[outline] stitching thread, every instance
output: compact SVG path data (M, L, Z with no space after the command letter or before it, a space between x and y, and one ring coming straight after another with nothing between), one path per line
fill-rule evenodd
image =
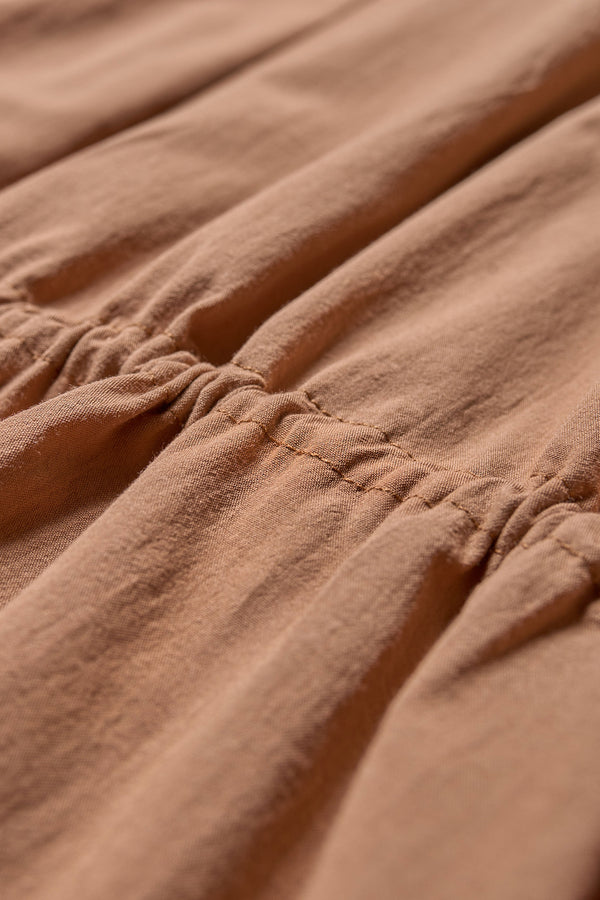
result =
M530 550L541 543L545 540L551 540L556 543L566 551L576 558L583 560L592 581L595 585L596 580L591 571L590 564L586 556L565 542L553 535L549 535L537 541L529 542L524 540L515 544L507 550L503 551L494 548L492 552L504 557L514 550L519 549Z
M387 431L380 426L374 424L346 419L332 413L325 409L310 395L308 391L304 390L301 392L306 396L310 403L316 407L321 413L327 417L332 418L342 423L354 426L367 428L375 431L383 437L385 441L407 455L411 459L419 464L419 460L406 448L398 443L391 437ZM475 478L486 479L491 476L482 475L475 473L470 470L453 469L440 463L436 464L436 468L453 473L465 474Z
M433 509L435 504L420 494L410 494L406 496L401 495L391 489L377 486L367 486L349 477L331 460L313 451L304 450L279 440L272 435L262 421L252 418L237 419L226 410L216 409L215 412L227 418L236 425L253 423L258 426L267 439L278 446L285 448L297 455L315 458L324 463L343 480L364 493L375 491L390 495L400 503L413 499L420 499L428 508ZM476 529L483 530L482 526L468 509L455 501L451 500L440 501L447 502L466 514Z
M426 498L418 494L410 494L403 497L391 489L374 486L367 486L348 477L337 465L327 458L313 451L302 450L274 437L263 423L256 419L251 418L237 419L226 410L216 409L215 412L227 418L236 425L245 424L254 424L258 426L267 439L276 445L285 448L297 455L315 458L323 462L344 481L365 493L376 491L385 493L390 495L400 503L406 502L412 499L419 499L430 509L434 508L434 504ZM591 569L590 564L585 554L553 535L547 537L567 552L584 563L592 584L596 584L596 579ZM467 508L449 498L440 502L446 502L465 513L477 530L484 530L482 526ZM526 549L530 549L536 545L523 541L516 546ZM493 550L503 556L509 551L504 552Z
M584 564L589 577L593 585L597 584L597 580L592 571L590 563L586 556L584 554L554 535L550 535L541 540L551 540L575 558L581 560ZM532 549L539 542L531 543L522 541L519 546L525 549Z
M382 436L385 441L399 450L419 465L424 464L410 450L396 442L384 428L376 424L357 421L344 418L325 409L307 390L303 388L302 392L313 406L323 415L348 425L367 428L375 431ZM436 470L446 471L453 474L464 474L477 479L483 480L500 477L477 473L467 469L458 469L447 466L441 463L434 463ZM533 472L529 477L543 477L547 480L554 478L560 481L565 490L567 498L572 502L584 501L584 497L576 497L572 495L564 479L557 473L545 473ZM266 376L259 370L233 361L232 364L239 368L258 374L266 384ZM499 479L506 483L504 479Z
M431 510L435 505L421 494L410 494L404 497L391 489L377 486L367 486L349 477L331 460L313 451L304 450L277 439L271 434L263 423L253 418L237 419L225 410L214 410L236 424L256 424L269 441L298 455L316 458L325 464L342 480L364 493L376 491L390 495L400 504L418 498ZM302 392L313 406L324 416L352 426L368 428L380 434L386 442L400 450L415 462L420 462L410 451L393 440L385 429L377 425L345 419L325 409L304 389ZM91 320L77 324L93 327L104 327L116 334L120 334L130 328L138 328L150 337L167 336L177 349L187 352L179 344L175 336L170 331L153 332L151 328L137 321L131 322L119 329L98 320ZM62 366L57 367L53 360L32 350L23 338L16 334L0 335L0 339L16 341L36 360L44 363L60 372ZM551 535L547 537L575 558L583 562L593 585L596 581L585 555L557 537ZM568 485L559 473L532 472L530 477L542 477L547 481L555 478L563 486L567 499L572 502L584 501L584 497L571 495ZM446 502L463 512L477 530L483 530L481 524L467 508L453 500L449 499L440 502ZM504 552L494 547L492 552L503 557L516 548L529 549L536 545L522 540ZM466 470L458 470L439 464L438 468L450 472L469 475L481 479L491 477ZM235 367L257 374L266 384L266 376L258 369L232 361ZM185 425L168 405L164 410L180 431ZM143 373L155 387L162 387L152 370ZM65 379L66 385L72 389L86 385L87 381L73 381ZM53 316L55 322L76 328L76 323L70 323Z
M303 388L302 392L308 400L321 414L345 424L360 427L364 427L375 431L381 435L387 443L404 453L417 464L421 464L420 460L416 457L405 447L396 442L383 427L375 424L346 419L325 409L307 390ZM557 473L550 473L532 472L528 478L542 477L548 480L555 478L561 483L565 490L568 499L573 502L584 501L584 497L571 495L569 487L561 476ZM457 469L437 463L435 468L455 474L465 474L477 479L487 479L491 477L497 478L499 476L492 476L478 473L465 469ZM232 361L232 364L239 368L258 374L266 384L267 379L264 373L255 368Z
M323 415L349 425L365 427L375 431L381 435L385 441L399 450L416 463L421 464L419 460L408 450L393 440L384 429L376 425L344 419L324 409L307 391L303 390L302 392L313 406ZM118 331L109 325L104 325L99 322L88 322L89 327L106 327L118 334L132 327L139 328L150 337L163 336L169 337L177 349L184 350L178 344L174 335L166 331L154 333L146 326L138 322L132 322ZM15 334L0 335L0 339L17 341L34 359L43 361L59 373L60 369L53 361L43 354L38 354L30 348L23 338ZM436 464L436 469L458 474L464 474L480 479L484 479L491 476L479 475L468 470L459 470L440 464ZM238 368L257 374L266 383L266 376L258 369L236 362L230 363ZM71 388L84 385L87 381L70 381L65 379L67 386Z
M551 540L557 543L568 552L575 556L585 560L585 557L578 551L573 548L572 547L553 535L550 535L537 542L522 541L519 546L525 549L531 549L535 546L543 541L544 539Z
M550 480L555 477L563 487L566 495L566 499L570 502L576 503L580 501L584 501L586 497L575 497L570 494L567 484L560 475L554 475L548 474L544 476L546 480ZM522 542L518 541L505 551L494 548L492 552L501 556L505 556L514 549L520 546L532 546L530 545L526 545ZM531 477L540 476L544 473L532 473Z
M575 496L570 493L570 489L560 474L556 473L549 473L533 472L530 477L542 477L547 481L554 479L558 480L563 487L565 491L567 499L573 502L583 501L586 498L579 496Z
M51 316L55 321L68 327L86 326L89 331L95 327L103 327L118 335L131 328L138 328L150 338L163 336L170 339L175 349L184 352L192 352L182 347L174 334L166 330L155 332L148 326L138 321L133 321L119 328L99 320L89 320L78 323L70 323L55 316ZM346 419L328 411L304 389L302 392L313 406L324 416L352 426L367 428L376 432L391 446L395 447L419 465L423 464L412 452L395 441L384 428L375 424ZM55 363L44 354L38 354L30 348L22 337L14 333L0 335L0 339L17 341L34 359L42 361L60 373L62 366L57 368ZM543 477L546 481L556 478L563 486L568 500L575 503L583 501L584 497L572 495L568 486L560 474L533 472L529 477ZM436 470L446 471L453 474L463 474L478 479L498 478L499 477L476 473L466 469L455 469L440 463L435 463ZM267 379L264 373L257 369L235 361L230 361L233 366L258 375L266 385ZM83 386L87 381L71 381L64 379L69 388ZM31 311L32 315L43 315L30 304L25 303L21 305ZM7 301L5 305L12 306L14 301ZM500 555L506 555L500 551L493 550Z
M266 383L266 378L264 374L259 370L236 362L232 362L231 364L241 369L251 372L260 376L262 380Z

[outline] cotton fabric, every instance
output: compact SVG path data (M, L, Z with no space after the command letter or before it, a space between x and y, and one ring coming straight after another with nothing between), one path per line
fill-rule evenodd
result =
M599 421L600 9L596 0L305 0L301 3L72 0L58 4L5 0L0 5L0 692L0 875L4 900L548 900L590 900L600 892L600 613Z

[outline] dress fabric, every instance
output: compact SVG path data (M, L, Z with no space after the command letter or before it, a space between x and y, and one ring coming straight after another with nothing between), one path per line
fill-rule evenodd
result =
M0 882L4 900L594 900L600 893L600 4L595 0L66 0L1 0L0 21Z

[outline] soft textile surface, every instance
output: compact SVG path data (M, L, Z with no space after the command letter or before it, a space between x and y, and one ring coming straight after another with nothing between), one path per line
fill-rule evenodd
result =
M64 0L0 0L0 693L0 881L2 900L590 900L600 893L600 249L600 5L594 0Z

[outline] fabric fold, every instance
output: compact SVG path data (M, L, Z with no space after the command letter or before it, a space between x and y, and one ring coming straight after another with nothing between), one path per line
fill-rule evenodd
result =
M581 900L597 893L599 713L600 431L597 222L600 205L599 11L589 0L328 1L297 4L86 0L52 8L30 1L0 9L4 114L0 119L0 703L0 880L3 900L438 900Z

